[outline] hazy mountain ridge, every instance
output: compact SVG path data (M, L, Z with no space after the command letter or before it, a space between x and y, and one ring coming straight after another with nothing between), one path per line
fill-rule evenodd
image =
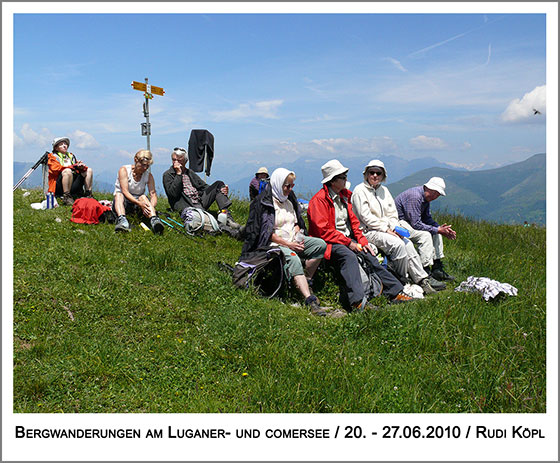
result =
M526 160L499 168L479 171L462 172L444 168L425 169L396 182L387 185L394 197L407 188L425 183L431 176L439 176L445 179L447 195L431 203L434 210L445 210L463 214L468 217L501 223L521 223L525 221L544 225L546 221L546 154L537 154Z

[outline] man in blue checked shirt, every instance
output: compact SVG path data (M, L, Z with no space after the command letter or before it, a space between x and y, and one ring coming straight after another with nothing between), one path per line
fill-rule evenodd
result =
M410 239L416 246L424 269L436 279L442 281L451 281L455 278L446 273L440 260L444 258L442 236L451 239L456 239L456 232L447 224L439 225L432 217L430 211L430 202L436 199L441 195L445 196L445 181L439 177L432 177L427 183L404 191L395 198L395 203L399 218L400 225L410 231Z

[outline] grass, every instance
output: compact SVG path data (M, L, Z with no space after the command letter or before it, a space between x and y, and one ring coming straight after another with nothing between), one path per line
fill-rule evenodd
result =
M447 290L422 300L338 319L312 318L303 307L294 305L299 299L292 289L282 300L265 300L253 292L233 288L230 276L218 268L219 261L235 264L242 244L225 235L190 238L167 228L162 237L136 227L128 234L115 235L112 224L87 225L71 223L69 206L49 211L33 211L28 204L42 200L38 189L25 198L19 189L14 194L13 312L14 358L14 413L79 413L272 412L316 413L321 412L440 413L444 412L537 413L546 412L546 319L545 228L482 223L459 216L439 216L440 221L454 224L459 239L445 242L447 269L458 281ZM486 303L479 295L453 292L452 288L470 275L485 276L514 285L519 295ZM330 275L322 276L317 293L321 300L336 304L336 288ZM248 216L248 203L236 199L232 211L242 224ZM157 210L166 210L167 204L163 197Z

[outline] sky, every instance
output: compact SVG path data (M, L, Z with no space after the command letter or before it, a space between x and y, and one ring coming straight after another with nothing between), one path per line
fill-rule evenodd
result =
M115 172L132 159L135 152L146 147L146 137L141 136L143 93L130 87L133 80L165 88L165 95L150 99L151 147L156 164L168 164L173 147L187 146L191 129L207 129L215 136L215 164L239 178L245 170L282 161L292 169L301 158L340 159L360 157L367 161L389 155L410 159L428 157L469 169L496 166L524 160L534 154L546 152L547 87L546 14L511 14L508 10L485 15L483 5L473 13L392 13L324 14L319 6L316 13L256 14L165 13L117 14L131 8L98 7L99 13L79 13L79 8L66 9L74 13L34 13L32 7L13 14L13 160L35 162L50 147L53 137L68 136L71 140L70 150L91 167ZM185 5L161 6L150 11L183 11ZM393 3L388 11L399 12ZM64 4L53 11L64 11ZM296 11L291 4L285 11ZM500 11L495 5L489 11Z

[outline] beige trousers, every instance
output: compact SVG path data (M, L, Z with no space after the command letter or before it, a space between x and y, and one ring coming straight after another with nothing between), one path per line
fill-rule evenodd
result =
M390 258L393 263L396 272L401 276L410 278L414 283L418 283L429 275L424 270L419 256L413 244L409 239L407 243L402 239L388 233L376 231L369 231L364 234L370 243L374 244L378 249L382 250L385 255Z
M425 267L433 265L434 259L441 259L444 257L442 236L440 234L432 235L430 232L417 230L413 229L409 223L403 220L399 221L400 226L410 231L410 240L417 248L422 266Z

